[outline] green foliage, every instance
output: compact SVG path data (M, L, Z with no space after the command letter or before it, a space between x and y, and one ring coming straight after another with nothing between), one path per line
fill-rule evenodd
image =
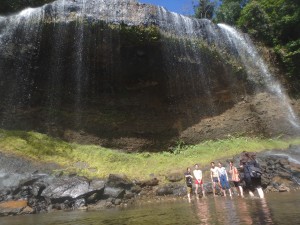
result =
M129 26L125 24L121 24L116 27L120 30L120 34L122 38L122 41L124 41L127 43L137 44L142 43L150 42L154 42L159 40L160 36L159 30L157 26L133 26Z
M216 16L215 21L218 23L224 23L232 25L235 25L240 16L240 15L242 8L241 1L239 0L225 0L222 4L216 11Z
M171 152L176 155L177 155L181 153L186 147L185 143L183 142L185 141L179 140L176 142L175 148L174 146L171 150Z
M183 141L178 141L174 151L172 152L168 151L157 153L130 153L130 154L93 145L83 145L67 143L60 140L52 138L46 135L34 132L0 130L0 151L18 155L22 157L26 157L43 162L53 162L62 165L68 171L76 171L80 174L92 177L105 177L111 173L123 173L127 175L131 178L137 178L144 179L148 178L149 174L155 174L162 177L170 171L184 171L185 167L200 163L202 167L209 166L210 161L224 159L229 159L243 151L259 151L277 148L286 148L291 144L300 144L300 139L289 140L267 139L240 137L233 137L231 136L224 140L208 141L195 145L184 145ZM76 168L76 162L82 162L88 165L87 168Z
M36 157L37 158L43 158L46 156L52 157L53 156L59 156L68 157L68 154L72 152L72 148L69 144L60 140L51 138L46 135L34 132L12 131L8 131L0 130L1 147L5 149L15 151L19 153L19 154L23 154Z
M295 80L296 78L299 83L300 75L300 39L297 40L288 42L286 45L278 45L274 47L275 51L279 56L282 61L287 68L287 73L290 79Z
M300 37L300 1L292 0L251 0L248 2L242 2L239 0L224 0L216 13L215 21L219 23L227 23L232 25L236 25L244 31L248 33L257 41L261 42L270 47L277 53L279 63L286 73L288 78L293 86L295 92L299 92L300 82L300 57L299 53L300 49L299 43Z
M209 0L198 0L196 4L195 6L194 4L195 17L198 18L203 18L212 19L212 18L214 14L215 7L215 3Z
M270 44L271 39L272 41L273 32L272 28L270 24L270 19L266 12L262 9L258 2L254 1L253 1L251 2L245 6L241 13L241 15L238 21L238 24L243 30L248 32L249 34L257 39L261 40L265 40Z

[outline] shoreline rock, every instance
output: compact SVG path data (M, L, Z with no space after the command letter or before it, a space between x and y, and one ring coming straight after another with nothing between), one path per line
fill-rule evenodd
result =
M178 171L166 175L166 181L169 183L164 183L153 176L147 180L137 181L135 180L131 181L126 175L120 174L110 174L107 179L95 179L91 180L87 178L74 175L65 176L34 172L30 173L27 171L23 173L9 171L5 171L0 169L0 216L31 214L49 212L56 210L98 210L107 208L124 207L143 201L150 201L163 198L181 198L186 196L186 188L183 180L181 179ZM278 150L268 151L257 154L257 159L263 171L262 182L262 186L265 192L286 192L300 190L300 155L299 146L292 146L287 150L282 151ZM206 181L211 179L204 177L204 185L206 194L210 195L212 192L211 183ZM239 157L234 157L235 162L239 161ZM205 173L208 168L202 172Z

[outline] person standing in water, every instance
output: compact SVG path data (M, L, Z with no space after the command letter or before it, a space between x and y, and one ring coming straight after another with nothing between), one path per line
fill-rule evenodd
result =
M261 186L261 177L262 171L261 173L260 167L256 160L256 153L244 152L241 157L240 163L242 168L244 169L244 178L246 185L246 189L250 190L249 191L249 195L254 198L254 191L257 190L260 198L264 198L264 193Z
M221 185L224 196L226 197L226 190L228 190L231 198L232 196L232 195L229 183L227 171L226 171L225 167L223 167L221 162L219 162L218 165L218 172L220 184Z
M219 168L215 167L215 163L213 162L211 162L211 167L210 171L211 177L212 187L214 196L216 196L216 185L220 183L218 173L218 169Z
M197 200L199 198L198 195L198 190L199 186L201 186L203 197L205 197L205 193L203 183L203 177L202 172L199 168L199 165L197 164L195 164L195 170L194 168L193 173L195 180L195 192Z
M237 190L238 193L240 193L240 195L243 199L244 198L243 189L240 182L241 182L240 176L238 171L236 167L233 165L233 161L230 161L229 165L230 165L229 173L230 173L232 177L231 180L233 181L234 185Z
M191 173L191 169L188 167L185 173L184 173L187 190L187 193L188 201L191 202L192 185L193 177Z

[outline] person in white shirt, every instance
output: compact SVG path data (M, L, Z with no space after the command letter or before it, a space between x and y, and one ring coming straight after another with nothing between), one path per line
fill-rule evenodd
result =
M193 173L195 180L195 192L197 200L199 198L198 195L198 190L199 186L201 186L203 197L205 197L205 193L203 183L203 179L202 172L199 168L199 165L197 164L195 164L195 170L194 168Z
M218 168L216 167L215 166L214 162L211 162L211 170L210 168L211 177L212 187L214 196L216 196L216 185L220 183L219 178L218 172Z

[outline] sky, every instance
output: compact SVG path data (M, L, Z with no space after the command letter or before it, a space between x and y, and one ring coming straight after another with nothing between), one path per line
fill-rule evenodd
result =
M155 5L163 6L164 7L169 11L170 11L186 15L190 15L193 14L193 3L192 5L193 0L137 0L142 3L147 3Z

